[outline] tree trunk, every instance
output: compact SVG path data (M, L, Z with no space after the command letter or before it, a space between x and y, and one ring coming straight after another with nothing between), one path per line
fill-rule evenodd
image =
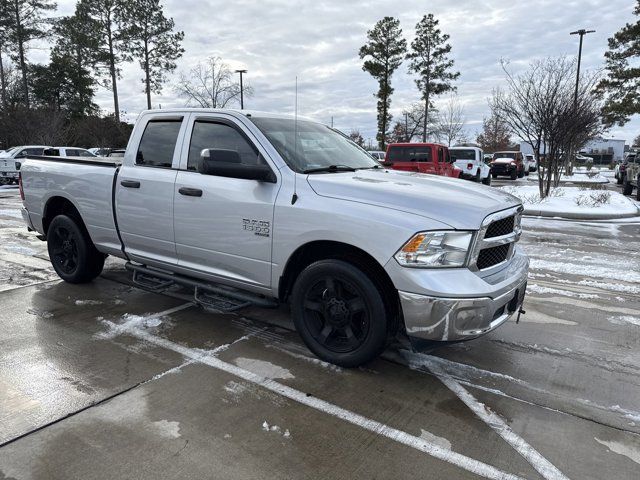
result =
M108 34L109 58L109 67L112 84L113 97L114 101L114 116L116 124L119 126L120 122L119 105L117 87L117 78L113 46L113 39L110 28Z
M144 61L145 69L145 89L147 100L147 108L150 110L152 107L151 103L150 82L150 77L149 54L148 43L145 37L144 46L145 44L144 53L145 57Z
M18 47L19 59L20 66L22 75L24 99L26 108L30 108L28 84L26 65L24 50L24 42L19 7L19 3L14 1L15 9L15 16Z
M424 117L423 138L423 143L427 143L427 133L428 119L429 97L429 91L427 87L425 98L425 113Z
M0 53L0 82L1 94L2 106L3 110L6 110L7 106L6 93L6 82L4 70L4 66L3 64L1 50Z

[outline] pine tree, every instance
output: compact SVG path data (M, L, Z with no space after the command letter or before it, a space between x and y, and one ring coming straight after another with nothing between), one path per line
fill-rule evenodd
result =
M432 106L433 97L455 89L451 82L457 79L461 73L451 71L455 62L448 57L451 50L451 45L447 43L449 35L443 34L438 27L439 21L434 18L433 14L426 14L416 25L416 35L414 40L411 44L411 49L407 56L410 61L409 71L419 75L415 82L422 95L425 114L423 120L423 142L427 142L427 129L429 122L429 110Z
M123 8L126 0L79 0L77 7L78 13L89 18L96 28L95 32L98 37L99 45L97 52L98 66L102 67L99 71L106 77L103 85L111 89L113 94L114 110L114 116L116 124L120 124L120 111L118 95L117 82L120 77L120 64L128 59L124 49L124 38L122 30L123 18ZM106 68L106 75L102 72Z
M126 39L126 50L131 57L138 59L144 74L142 81L147 99L147 108L151 110L151 93L160 93L163 84L166 80L166 74L175 70L176 66L175 60L181 57L185 50L180 45L184 37L184 32L174 32L175 23L172 18L166 18L159 0L130 0L126 5L124 11L127 25L122 34Z
M399 25L399 20L388 16L377 22L373 29L367 32L368 42L360 48L359 55L361 59L365 59L362 69L378 80L379 86L378 92L374 96L378 97L377 108L377 118L378 128L377 139L381 150L385 150L388 131L392 118L389 112L391 102L390 97L394 90L391 86L391 77L394 72L401 64L406 52L406 41L401 37L402 31Z
M640 20L632 24L628 23L612 37L608 39L609 49L605 54L606 66L606 76L598 86L598 91L605 94L607 98L603 110L603 122L610 126L616 124L621 126L628 122L629 117L640 112L640 70L636 65L640 50ZM640 0L638 0L633 12L636 16L640 15ZM630 60L634 65L629 65Z
M3 0L0 5L0 22L7 32L7 42L14 48L12 57L17 63L21 72L24 103L27 109L30 105L28 76L29 68L26 56L29 43L34 40L46 37L48 33L48 19L44 17L44 12L56 9L56 3L51 0Z

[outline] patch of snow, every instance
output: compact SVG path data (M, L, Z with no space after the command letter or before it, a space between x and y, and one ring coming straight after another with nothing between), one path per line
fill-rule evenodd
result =
M618 296L616 296L615 299L620 302L626 302L626 299L622 297Z
M640 283L640 271L635 271L626 267L612 268L583 263L558 262L532 258L530 261L530 268L536 270L546 270L560 273L578 275L589 277L600 278L611 280L623 281L631 283Z
M180 426L179 422L175 421L160 420L152 423L154 427L159 435L168 438L177 438L181 437L180 430Z
M97 300L75 300L74 304L78 306L93 305L100 305L104 302Z
M245 384L234 381L230 381L224 386L224 390L234 395L240 395L247 391L248 387Z
M163 321L161 317L153 316L143 316L126 313L122 317L122 323L116 323L103 319L102 323L109 328L107 331L96 334L96 338L107 339L112 339L121 334L125 334L134 329L139 329L143 330L150 329L154 329L162 325Z
M582 171L578 171L574 169L574 174L570 175L562 174L560 180L561 184L571 183L590 184L605 184L609 183L608 175L603 175L603 172L593 172L592 176L588 175L586 170ZM537 183L539 179L537 174L530 174L528 178L529 181L533 181Z
M126 302L124 300L118 299L116 299L112 302L116 305L124 305Z
M617 325L623 325L627 324L631 325L640 326L640 317L633 316L629 315L619 316L611 317L607 320L611 323Z
M423 429L421 429L420 439L421 438L429 442L439 446L444 449L451 450L452 448L451 442L445 438L437 436Z
M232 438L232 436L231 435L227 433L228 434L225 434L223 438L228 439Z
M598 438L594 436L594 440L600 444L605 446L612 452L626 457L630 459L635 463L640 464L640 447L636 445L625 444L625 443L618 441L605 441Z
M539 190L537 186L511 186L500 188L504 191L521 199L525 209L524 213L536 214L544 213L562 217L563 214L596 212L600 215L638 214L638 207L629 199L617 191L585 190L575 187L560 187L554 190L553 194L543 200L539 199ZM610 194L607 202L594 205L590 196L596 197L600 194Z
M578 293L570 291L552 288L548 287L540 286L536 284L529 284L526 289L531 292L541 294L553 294L570 297L575 297L585 299L592 299L599 298L599 295L594 294L590 294Z
M343 369L338 366L321 360L317 358L310 357L306 355L296 353L274 345L267 344L267 348L272 348L282 352L294 358L303 360L308 362L339 373L343 373Z
M39 318L48 319L53 317L53 313L33 308L26 309L26 313L39 317Z
M22 216L21 212L17 209L0 209L0 216L4 216L14 218L21 220L22 220Z
M280 434L284 437L289 439L291 435L289 430L287 428L283 431L281 427L277 425L271 425L266 421L264 421L262 425L262 430L268 432L274 432Z
M290 371L267 361L240 357L235 360L235 364L239 367L252 372L263 377L271 379L291 379L295 378L290 372Z
M3 245L3 249L11 252L23 255L32 256L37 254L38 252L37 250L21 245L11 243L9 244Z

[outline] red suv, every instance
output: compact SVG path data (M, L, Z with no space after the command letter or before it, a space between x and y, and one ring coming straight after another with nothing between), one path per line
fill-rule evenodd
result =
M523 154L518 151L501 151L493 153L493 158L490 164L492 177L496 178L499 176L509 176L513 181L517 178L522 178L526 175L523 158Z
M396 170L410 171L457 178L461 178L462 170L455 166L450 156L448 148L444 145L432 143L396 143L388 145L383 165Z

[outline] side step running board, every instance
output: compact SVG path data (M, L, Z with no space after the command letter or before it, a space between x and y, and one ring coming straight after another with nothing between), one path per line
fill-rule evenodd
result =
M124 267L133 273L133 282L144 288L159 292L174 284L178 284L194 288L194 300L208 310L230 312L253 305L265 308L276 308L278 304L277 300L221 285L208 283L178 274L174 274L127 262Z

